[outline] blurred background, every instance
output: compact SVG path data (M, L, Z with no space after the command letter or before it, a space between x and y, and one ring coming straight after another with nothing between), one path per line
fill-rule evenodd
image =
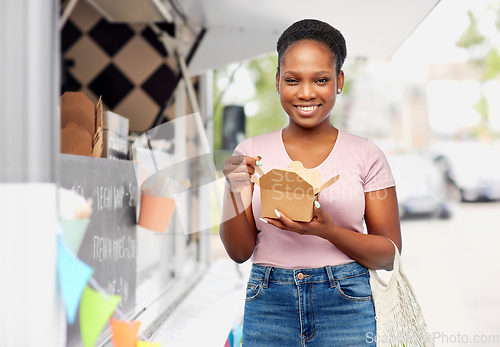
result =
M220 193L226 183L220 169L237 144L243 139L283 128L288 122L275 91L276 54L275 45L280 33L292 23L303 18L320 18L343 31L349 51L344 67L346 84L332 113L331 122L341 130L372 139L386 154L396 180L403 240L402 258L437 346L500 346L500 272L498 268L500 193L500 0L272 0L235 1L227 0L0 0L0 198L0 215L5 246L0 255L0 277L7 279L0 305L0 345L55 345L80 346L79 324L66 325L56 281L56 233L60 233L57 187L64 187L94 201L94 213L77 257L92 266L96 283L111 295L123 291L126 319L141 319L141 335L158 337L166 345L185 345L222 346L235 323L240 325L248 261L240 267L228 259L218 233L221 204ZM184 190L184 200L168 206L173 218L158 228L136 224L149 211L139 198L150 183L164 200L176 198L167 183L171 180ZM58 98L66 92L80 92L76 120L89 126L87 130L65 125L65 104ZM126 257L102 260L98 253L113 241L113 252L120 254L126 234L132 251ZM102 347L110 341L109 329L98 337ZM66 139L76 151L67 151ZM164 217L165 208L154 216Z
M343 68L347 83L332 113L332 123L339 129L372 139L386 154L396 179L403 238L403 263L420 299L430 329L436 339L436 344L500 346L500 300L496 294L500 283L498 252L500 244L500 227L498 221L500 208L500 0L463 1L442 0L388 60L355 59L348 56ZM224 115L238 108L245 118L245 138L277 130L289 123L275 92L276 53L226 66L214 71L214 150L225 150ZM224 257L225 253L218 240L213 241L212 257Z
M341 130L371 139L385 152L396 180L403 239L403 265L414 287L437 346L450 344L456 346L500 346L500 300L497 294L500 283L499 261L500 229L497 219L500 212L500 0L387 0L371 1L319 0L307 2L284 0L241 2L226 0L138 0L118 2L106 0L62 0L60 26L60 86L60 92L81 91L95 104L102 95L103 108L129 119L129 145L148 131L173 120L199 111L201 122L171 128L164 138L139 142L147 156L152 149L160 164L178 155L193 158L171 168L178 174L190 173L192 201L186 205L185 216L190 223L189 236L182 233L176 218L165 233L157 233L138 227L137 280L137 304L147 303L157 297L176 300L169 288L183 278L194 281L196 273L204 273L208 265L220 260L237 269L228 258L218 234L218 226L202 229L199 222L208 220L214 225L219 222L220 203L212 196L196 190L201 183L202 170L212 166L201 160L200 143L208 142L213 150L219 187L223 188L224 180L221 170L225 159L243 139L284 128L289 123L274 89L278 55L273 52L279 34L294 21L304 18L321 18L341 30L346 37L348 52L344 68L346 83L331 116L332 123ZM143 322L146 327L157 318L148 312ZM149 311L163 312L167 305L156 308L154 300ZM193 287L192 282L185 282L181 294ZM6 88L0 95L18 95ZM229 276L228 272L216 271L218 276ZM36 57L23 51L18 56ZM218 278L214 281L220 286L225 280ZM220 301L232 306L226 296Z

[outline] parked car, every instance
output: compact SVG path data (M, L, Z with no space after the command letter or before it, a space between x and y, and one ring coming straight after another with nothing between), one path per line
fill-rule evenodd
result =
M398 196L399 212L402 219L415 217L438 218L446 219L451 217L451 211L448 203L446 199L446 183L444 178L434 163L429 159L419 154L413 153L414 154L390 155L387 157L396 182L396 191Z
M459 190L462 201L477 201L500 200L500 146L481 143L452 143L441 145L436 155L435 161L439 164L446 176Z

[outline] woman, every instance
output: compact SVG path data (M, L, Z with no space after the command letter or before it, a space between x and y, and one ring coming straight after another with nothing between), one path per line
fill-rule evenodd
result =
M315 20L301 20L287 28L278 40L278 70L276 76L276 86L283 108L289 117L289 124L284 129L245 140L235 149L235 155L226 160L224 171L227 183L224 221L220 227L220 235L229 256L239 264L252 257L253 264L247 288L243 327L243 346L359 346L370 345L367 337L375 335L375 316L367 269L391 269L395 249L390 239L401 249L401 239L397 200L391 171L383 154L370 140L340 131L330 123L330 114L344 85L344 74L341 68L346 56L346 46L343 36L338 30L323 22ZM301 161L306 168L315 168L322 174L323 182L340 173L340 180L320 193L312 222L294 222L280 211L276 211L276 219L261 217L260 188L249 181L257 164L266 172L275 167L283 168L295 160ZM363 219L366 223L367 233L363 233Z

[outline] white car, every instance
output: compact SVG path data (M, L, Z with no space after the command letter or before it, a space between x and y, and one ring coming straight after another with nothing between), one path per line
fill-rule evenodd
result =
M446 197L446 181L433 162L418 154L404 154L402 155L390 155L387 157L396 182L396 190L398 199L400 218L424 217L433 218L451 218L451 212Z
M456 186L459 190L463 201L500 200L500 146L488 144L467 142L465 143L453 143L442 145L436 160L442 167L447 176Z

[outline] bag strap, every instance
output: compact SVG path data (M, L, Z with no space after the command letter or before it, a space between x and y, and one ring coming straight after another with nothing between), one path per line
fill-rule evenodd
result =
M393 244L395 248L395 254L393 268L394 272L392 276L398 274L403 280L406 283L409 293L413 296L416 307L415 308L417 312L418 320L418 327L425 327L425 332L427 333L427 329L424 317L419 303L417 297L411 284L405 273L404 273L402 269L400 256L399 251L395 243L390 239L389 239ZM434 343L427 343L426 346L434 346Z
M395 250L395 254L393 263L393 267L394 273L399 273L401 269L401 261L399 251L395 243L390 239L388 239L394 246Z
M395 253L393 265L393 273L390 280L386 286L387 288L393 280L395 276L399 277L407 285L402 287L406 295L410 295L413 297L417 319L416 325L417 323L418 332L425 335L426 340L423 346L434 347L432 339L429 342L428 337L429 335L423 314L415 293L413 288L410 283L407 277L404 273L402 269L401 261L399 251L395 243L390 239L389 239L393 244L395 248ZM372 275L375 281L381 281L385 284L379 277L375 270L370 270L370 275Z

